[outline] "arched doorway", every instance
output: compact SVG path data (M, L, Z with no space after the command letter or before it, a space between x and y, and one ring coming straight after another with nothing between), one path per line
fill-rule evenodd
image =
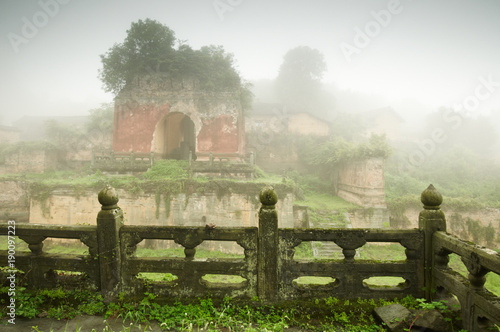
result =
M175 112L167 115L157 123L155 134L155 152L161 154L162 158L185 160L189 158L189 151L196 152L196 135L194 123L190 118L190 117L182 113Z

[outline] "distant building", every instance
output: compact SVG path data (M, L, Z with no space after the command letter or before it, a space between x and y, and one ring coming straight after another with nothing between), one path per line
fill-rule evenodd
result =
M295 111L290 112L280 104L268 103L255 103L252 109L246 117L245 128L245 132L260 131L268 131L278 133L286 132L307 135L324 136L328 136L330 132L330 123L307 112Z
M385 107L360 113L359 114L364 123L366 130L366 134L368 137L372 134L376 134L378 135L385 134L388 140L398 140L401 135L400 131L401 125L404 121L402 117L391 107Z

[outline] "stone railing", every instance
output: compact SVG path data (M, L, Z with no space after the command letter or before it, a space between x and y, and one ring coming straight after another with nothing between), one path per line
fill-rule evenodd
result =
M91 163L91 168L109 172L143 172L148 170L154 164L154 153L134 153L133 151L129 153L121 153L110 151L100 151L92 150Z
M446 233L446 222L444 214L439 208L442 202L442 197L433 187L429 187L422 195L422 200L425 210L421 212L419 219L419 228L426 228L426 250L425 257L427 266L432 266L426 272L427 284L426 297L445 300L451 303L456 302L460 306L463 323L463 328L469 331L478 331L489 330L495 325L500 326L500 297L496 296L484 288L487 273L492 272L500 275L500 253L461 239ZM467 278L448 267L449 254L455 254L460 257L468 272Z
M189 166L190 174L194 175L199 174L221 177L225 177L232 176L246 178L254 178L255 170L255 159L253 151L250 153L248 159L242 158L242 156L238 154L208 153L198 153L198 161L193 161L192 152L190 152L189 159ZM234 158L239 161L234 162ZM203 161L199 159L208 159Z
M143 226L123 225L123 212L118 206L118 197L115 190L108 186L99 193L98 198L102 208L97 217L97 226L70 226L27 224L15 224L15 236L29 244L30 253L15 253L15 267L24 271L28 287L40 288L56 286L60 280L55 270L84 272L90 284L100 291L107 302L115 300L121 291L131 296L150 291L168 300L192 299L209 295L214 298L230 297L248 299L256 296L269 303L305 298L337 297L342 298L400 298L410 295L432 299L449 298L458 300L462 310L464 327L474 332L500 323L500 300L484 288L485 274L490 271L500 275L500 254L460 240L446 233L445 216L440 209L441 195L431 186L422 193L424 208L419 217L419 229L400 230L279 228L276 208L277 196L272 188L266 187L260 193L259 227L225 228L209 224L204 227L158 226ZM406 260L385 262L356 259L356 250L371 242L388 243L399 243L406 248ZM344 259L300 260L294 258L295 248L303 241L332 241L342 248ZM244 258L201 259L196 257L196 247L205 241L232 241L244 248ZM184 257L136 257L137 244L147 239L172 240L184 247ZM89 255L55 255L43 251L43 241L47 238L78 239L89 248ZM401 277L406 281L393 288L371 288L362 280L380 276ZM470 273L467 279L447 268L448 256L451 252L461 256ZM162 282L145 282L137 277L138 273L156 273L174 274L178 279ZM206 281L205 275L227 275L239 277L241 281L229 284ZM331 278L329 283L318 285L298 283L297 279L305 276ZM0 235L9 236L9 223L2 223L0 227ZM2 250L0 254L1 262L8 262L9 251Z

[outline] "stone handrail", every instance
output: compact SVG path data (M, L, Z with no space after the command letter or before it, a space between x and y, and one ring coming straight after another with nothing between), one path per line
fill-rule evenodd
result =
M352 298L392 298L396 297L401 298L410 295L417 297L423 297L422 289L424 285L423 272L423 257L419 254L423 248L423 232L417 229L411 230L346 229L280 229L280 261L281 268L280 287L281 297L292 298L310 297L314 298L331 296L334 292L337 297ZM303 241L332 241L342 248L344 260L337 260L325 259L318 261L302 261L293 259L294 248ZM368 242L392 243L399 242L406 250L406 260L381 262L377 261L355 259L356 250ZM405 281L394 287L371 287L364 285L363 280L372 277L381 277L402 277ZM299 286L294 280L302 276L330 277L336 279L323 287Z
M103 171L114 171L118 172L135 171L145 171L154 165L154 153L134 153L133 151L129 153L109 151L98 151L92 150L91 163L91 168Z
M149 282L148 286L151 291L160 296L171 297L185 297L194 298L209 295L216 297L222 297L226 296L250 298L256 296L257 280L255 272L257 268L257 247L258 231L257 227L235 228L188 227L137 226L123 226L120 230L122 257L122 291L131 292L146 292L145 284L140 282L134 277L140 272L153 273L171 273L178 278L170 283ZM184 247L185 258L170 257L143 257L139 258L135 257L136 245L145 239L153 239L172 240ZM197 246L204 241L234 241L244 248L245 257L241 259L237 258L197 259L195 255ZM206 274L237 275L243 278L244 282L229 285L208 283L202 279Z
M85 272L107 302L117 300L119 292L135 295L152 290L159 295L174 300L180 298L196 298L210 294L213 298L233 297L247 299L257 296L270 303L291 299L319 297L364 298L392 298L411 295L432 300L455 295L461 305L464 327L472 331L478 331L494 324L500 325L500 300L484 288L485 276L489 271L500 275L500 254L459 239L446 233L446 218L440 208L442 197L431 184L420 196L425 209L419 215L419 229L399 230L357 229L278 229L277 196L272 187L265 187L260 193L259 227L219 228L212 224L200 227L166 226L143 226L123 225L123 211L119 208L117 192L109 185L97 195L102 207L97 216L97 226L77 226L16 224L16 236L29 244L30 253L16 253L16 266L27 274L28 287L55 287L49 273L52 269ZM399 242L406 250L406 260L386 262L360 260L355 257L356 250L369 242L390 243ZM304 261L294 259L295 248L303 241L332 241L342 248L344 258L340 260L333 259ZM196 247L205 241L234 241L244 248L244 257L233 259L197 259ZM172 240L184 247L184 257L135 257L136 245L145 239ZM43 252L43 241L49 237L78 239L89 247L89 255L56 255ZM374 289L364 285L363 280L373 276L397 276L406 280L399 287ZM171 282L143 283L135 277L140 273L171 273L179 277ZM235 275L243 278L243 282L227 285L209 283L202 279L207 274ZM451 252L461 256L469 272L467 279L448 268L448 256ZM296 279L303 276L330 277L336 279L326 285L317 287L298 285ZM8 224L0 224L0 235L8 235ZM8 250L2 250L0 256L3 262L7 262Z
M56 286L55 271L60 270L86 273L89 277L91 284L97 287L99 286L99 265L97 260L98 252L96 226L72 226L52 225L30 224L15 224L15 233L17 237L27 243L31 252L15 252L15 267L25 272L28 285L35 288L52 287ZM49 237L53 238L78 239L88 247L89 251L89 255L56 254L48 254L43 251L43 241ZM8 253L7 250L0 250L0 258L2 262L7 262ZM0 228L0 235L8 235L8 226L4 223Z
M455 296L460 306L465 329L472 331L493 327L494 323L499 324L500 318L500 297L496 296L484 288L487 272L493 272L500 275L500 253L462 240L452 235L439 231L434 234L433 245L435 256L435 263L433 271L433 287L436 291L435 298L454 301ZM466 278L448 267L449 257L452 253L460 256L469 273Z

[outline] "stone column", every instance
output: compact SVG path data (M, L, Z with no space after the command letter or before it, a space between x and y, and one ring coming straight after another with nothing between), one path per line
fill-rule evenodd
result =
M119 242L119 230L123 223L123 211L119 208L117 204L119 200L118 195L115 189L108 185L98 193L98 199L102 207L97 217L97 235L101 293L104 297L104 301L108 303L118 298L118 294L121 290L121 258Z
M435 256L433 252L433 242L432 244L433 234L437 231L446 231L446 221L444 213L440 210L440 206L443 200L442 196L431 183L427 189L422 192L421 196L421 200L424 210L421 211L419 215L419 228L423 230L425 234L424 237L424 274L425 296L430 301L432 297L432 291L435 287L433 281L433 269L435 262Z
M271 301L276 300L278 291L278 215L275 206L278 200L277 195L271 186L266 186L260 191L259 198L262 205L259 211L259 228L258 251L258 295L261 299Z

